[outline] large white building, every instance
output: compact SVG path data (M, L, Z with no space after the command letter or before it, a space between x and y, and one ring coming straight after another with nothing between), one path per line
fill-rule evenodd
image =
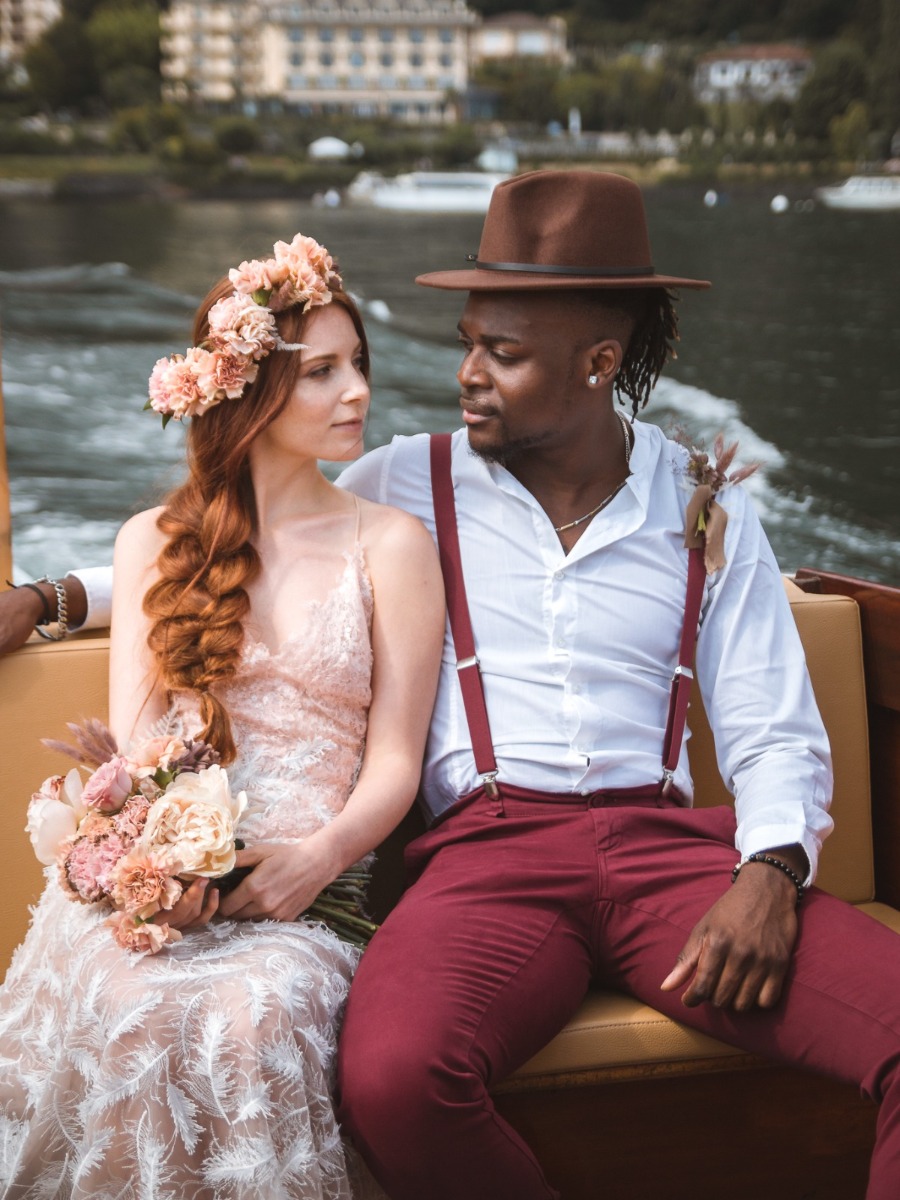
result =
M169 12L162 14L162 69L165 94L174 99L226 105L276 103L301 113L347 112L362 116L388 115L411 121L434 121L451 118L447 95L464 91L468 81L468 31L478 18L461 0L235 0L173 0Z
M61 0L0 0L0 62L15 63L20 62L27 47L39 39L44 30L61 16Z
M812 68L812 56L809 51L794 45L777 44L773 45L747 45L709 52L699 59L694 78L694 93L701 102L752 100L765 102L778 98L794 101L805 79Z

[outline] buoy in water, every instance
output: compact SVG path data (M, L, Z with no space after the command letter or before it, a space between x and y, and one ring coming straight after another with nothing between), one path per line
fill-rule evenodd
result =
M714 207L718 201L718 195L716 191L710 188L704 195L703 200L704 205L709 208Z
M783 213L789 210L790 203L787 197L783 194L779 194L772 198L770 205L770 210L774 213Z

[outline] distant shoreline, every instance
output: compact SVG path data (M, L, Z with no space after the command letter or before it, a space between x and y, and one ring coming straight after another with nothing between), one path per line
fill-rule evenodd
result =
M196 199L258 200L273 199L310 199L330 187L345 188L360 168L357 164L309 164L263 159L214 172L180 170L164 173L154 159L137 156L119 160L71 156L0 156L0 202L22 200L73 200L86 202L116 200L158 201ZM808 186L852 173L852 164L833 164L829 170L807 162L784 164L733 163L702 171L667 159L656 162L632 161L556 162L546 160L520 164L520 171L540 167L578 167L624 173L644 187L688 185L723 189L762 186Z

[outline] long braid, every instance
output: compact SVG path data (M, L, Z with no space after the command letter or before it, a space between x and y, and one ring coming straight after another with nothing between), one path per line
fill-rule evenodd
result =
M225 401L191 423L188 432L188 480L169 496L157 525L168 538L157 560L159 577L144 597L144 610L153 621L147 640L156 661L160 680L169 693L189 692L198 697L203 728L201 736L219 751L226 765L236 754L229 716L217 692L237 671L250 604L248 590L262 567L253 540L257 530L257 514L248 456L250 444L288 404L300 366L300 353L275 351L260 363L259 373L237 401ZM194 345L200 345L208 333L207 313L215 302L232 291L231 282L222 279L200 306L194 328ZM285 343L301 342L304 319L298 307L277 314L278 329ZM351 298L335 289L331 299L350 314L362 343L365 374L369 371L368 349L361 318Z

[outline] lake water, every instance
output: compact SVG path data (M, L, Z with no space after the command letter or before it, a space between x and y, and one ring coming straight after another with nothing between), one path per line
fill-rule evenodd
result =
M373 347L375 396L367 443L377 446L395 434L458 426L455 329L461 297L415 288L412 276L425 270L463 265L464 255L477 249L481 217L410 217L350 208L323 211L301 202L52 203L19 201L0 204L0 314L16 574L20 577L109 561L116 526L178 479L181 431L174 423L162 435L158 420L142 412L149 371L157 357L185 348L193 305L221 270L249 257L265 256L273 241L301 230L324 242L339 259L347 284L362 300ZM718 431L741 442L740 461L762 461L765 470L749 483L783 570L809 564L900 584L900 213L847 215L822 209L770 213L770 191L750 190L711 210L702 205L702 188L649 192L647 204L657 270L713 280L711 292L683 294L679 356L657 388L645 417L665 426L677 422L710 444Z

